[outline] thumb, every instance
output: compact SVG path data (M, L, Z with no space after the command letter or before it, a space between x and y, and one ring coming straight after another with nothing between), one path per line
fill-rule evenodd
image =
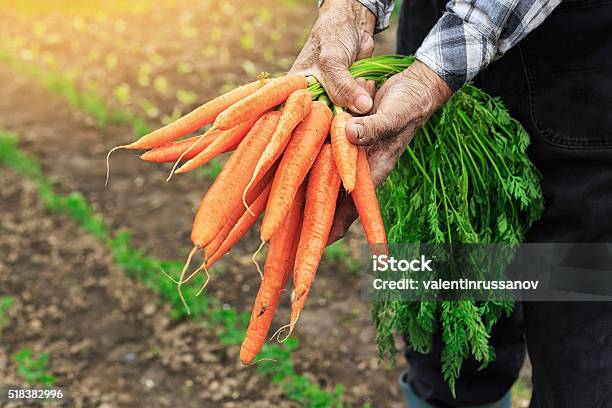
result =
M320 65L322 84L333 103L339 106L345 107L354 113L363 114L368 112L372 109L373 102L371 97L367 90L362 87L358 83L351 75L348 70L348 66L340 59L334 57L326 59L321 58Z
M371 145L382 139L398 134L401 130L400 123L400 119L397 114L392 114L381 110L372 115L361 117L355 117L350 119L346 126L346 134L348 139L353 143L359 145Z

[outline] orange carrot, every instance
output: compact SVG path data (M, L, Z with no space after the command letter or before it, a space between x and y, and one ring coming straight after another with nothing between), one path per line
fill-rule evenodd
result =
M375 187L372 180L367 155L364 148L360 147L358 150L356 184L351 196L358 212L369 246L373 254L387 254L387 242L385 230L375 192Z
M207 163L215 157L229 150L241 142L254 124L255 120L256 119L243 122L235 127L225 131L221 131L219 136L203 150L176 170L176 173L184 173L195 169Z
M279 122L270 142L262 154L258 161L250 181L243 194L246 195L246 193L259 174L265 172L278 158L283 152L296 126L310 113L312 105L311 94L306 90L300 89L292 93L288 98L283 108Z
M248 204L254 206L253 211L255 215L250 214L243 206L236 207L235 212L231 214L227 222L216 236L205 248L206 268L210 266L225 254L248 230L256 221L265 208L271 188L273 176L276 171L276 165L265 175L249 193L247 197Z
M240 351L240 358L243 364L250 364L259 352L267 336L281 293L292 270L299 238L299 233L305 198L305 183L302 184L297 193L283 225L272 237L265 265L263 278L253 308L247 332Z
M355 188L357 152L357 146L350 142L347 138L345 129L348 120L353 116L346 112L338 112L334 118L331 127L331 141L333 156L345 190L350 193Z
M188 134L204 126L213 122L219 114L231 106L265 86L267 80L258 80L239 87L227 93L215 98L174 122L144 136L135 142L124 147L131 149L148 149L161 146ZM232 126L223 129L228 129L234 126Z
M208 268L232 249L232 248L247 232L255 223L264 210L270 194L271 184L269 184L263 192L258 196L256 200L250 203L252 214L248 211L244 211L242 215L223 240L221 244L216 245L216 237L206 248L206 267Z
M257 161L270 139L278 123L280 112L273 111L265 114L257 121L229 159L202 200L195 217L191 237L194 244L197 248L201 248L210 243L227 222L231 214L235 212L237 207L241 206L241 195L252 174Z
M303 75L289 75L284 77L272 80L259 89L233 105L229 107L218 115L214 123L214 127L224 130L231 128L246 120L258 117L269 110L284 102L293 91L300 89L308 88L308 80Z
M223 133L217 129L198 136L191 137L180 141L175 141L165 145L151 149L139 157L143 160L158 163L169 162L174 162L185 153L183 159L188 160L194 157L200 152L210 145L217 137Z
M317 269L328 239L333 222L337 198L341 181L333 159L331 146L327 143L322 148L310 172L306 194L306 199L304 213L305 215L299 241L294 268L294 279L295 295L292 301L292 308L290 322L290 326L292 330L305 303Z
M261 228L260 237L263 242L268 241L274 232L282 223L293 202L294 197L298 188L303 181L314 162L327 136L332 119L332 113L325 103L314 101L312 105L311 113L296 127L280 161L279 167L273 182L272 189Z
M220 113L266 85L271 80L266 80L262 79L239 87L210 101L176 121L145 136L130 144L118 146L109 150L106 157L106 179L105 186L108 182L110 177L110 157L113 152L120 149L149 149L165 145L182 137L214 121ZM263 109L259 115L255 114L250 117L253 118L258 117L268 109ZM227 126L222 129L225 130L229 129L235 126Z

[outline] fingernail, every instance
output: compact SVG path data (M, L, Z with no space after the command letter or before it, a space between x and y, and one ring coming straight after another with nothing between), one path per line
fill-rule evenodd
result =
M368 112L371 108L372 102L371 98L368 95L362 94L355 100L355 108L361 113Z
M346 126L346 134L351 142L358 142L360 139L360 135L362 135L364 131L365 130L363 125L359 123L355 123L351 121L349 121Z

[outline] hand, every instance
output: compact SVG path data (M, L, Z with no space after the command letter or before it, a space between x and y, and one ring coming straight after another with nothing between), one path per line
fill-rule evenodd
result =
M371 56L374 48L373 32L375 24L375 16L357 0L325 0L319 10L319 15L303 48L290 71L291 74L313 75L317 78L334 104L345 107L355 113L362 114L369 112L373 104L372 99L366 89L353 79L348 70L354 61Z
M427 121L448 99L452 93L445 81L424 64L416 60L408 69L388 79L375 94L373 113L368 116L352 118L347 125L347 137L355 144L367 146L368 159L374 183L377 187L384 181L415 134ZM329 243L336 241L343 236L357 217L357 213L351 198L342 190L339 196L334 223L330 232Z

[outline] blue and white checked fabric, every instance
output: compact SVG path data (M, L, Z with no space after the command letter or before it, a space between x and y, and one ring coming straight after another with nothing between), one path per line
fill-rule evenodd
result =
M453 90L457 90L495 60L499 58L545 20L562 0L484 0L464 1L458 0L447 3L446 11L429 33L417 51L415 56L432 69L446 81Z
M361 4L368 8L376 17L375 34L389 27L391 14L394 8L395 2L394 0L358 0Z
M395 2L394 0L356 0L358 1L372 12L376 17L375 34L389 27L391 14L394 8ZM325 0L318 0L319 8Z
M473 78L491 62L499 58L545 20L562 0L456 0L447 2L446 10L416 52L416 57L442 77L454 91ZM375 32L381 31L388 27L394 4L394 0L357 0L370 10L377 18Z

